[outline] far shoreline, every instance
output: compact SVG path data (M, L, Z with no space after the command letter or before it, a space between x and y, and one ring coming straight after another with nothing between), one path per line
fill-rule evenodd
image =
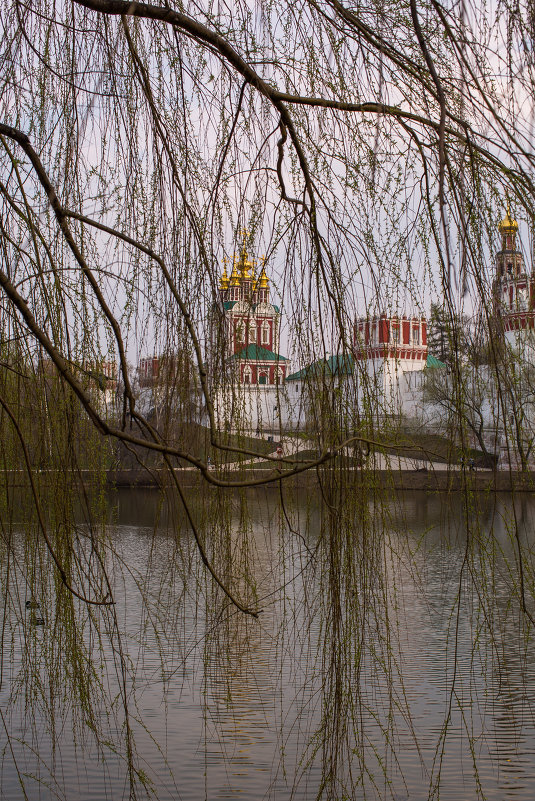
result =
M460 470L458 466L443 465L426 469L381 469L346 467L341 469L323 465L319 469L313 468L282 479L284 486L289 489L312 488L334 480L337 486L342 485L351 488L383 489L396 491L459 492L464 490L482 492L535 492L535 471L473 469ZM168 471L163 469L128 468L124 469L112 469L105 472L83 469L77 471L77 477L87 485L92 483L109 488L172 488ZM251 465L246 468L213 470L214 477L237 485L220 489L279 488L280 481L276 474L268 475L266 467L258 468ZM174 469L181 487L188 489L198 489L203 486L209 489L218 489L220 485L208 483L196 468L184 467ZM31 487L26 470L7 470L5 476L4 487L8 489ZM64 471L35 469L32 474L40 486L49 475L51 479ZM248 484L259 480L263 483Z

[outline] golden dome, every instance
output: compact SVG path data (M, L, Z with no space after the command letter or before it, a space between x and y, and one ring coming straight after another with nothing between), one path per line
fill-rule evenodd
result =
M239 264L240 268L240 276L241 280L254 280L254 263L249 260L248 254L244 246L242 251Z
M220 290L227 290L229 287L229 279L227 273L227 258L224 258L224 269L223 274L220 280Z
M257 288L263 289L267 289L269 284L269 280L265 272L265 269L263 265L257 284Z
M233 267L233 269L230 278L230 286L239 286L240 284L240 278L237 271L236 262L234 262Z
M516 233L518 230L518 224L516 220L512 219L510 212L510 207L508 202L505 218L500 222L498 226L500 233Z
M252 272L254 267L253 263L247 260L242 263L241 270L241 276L242 280L254 280L254 273Z

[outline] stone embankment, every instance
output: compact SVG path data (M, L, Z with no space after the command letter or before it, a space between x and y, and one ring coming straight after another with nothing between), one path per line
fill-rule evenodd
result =
M466 487L475 491L514 491L531 492L535 491L535 472L473 470L464 472L458 469L428 469L410 470L364 469L346 468L340 472L324 467L318 471L313 469L283 479L288 486L301 487L314 487L321 481L333 480L349 485L389 488L397 491L422 490L433 492L443 492L460 491ZM169 476L164 473L149 473L139 469L131 470L109 471L107 478L110 485L119 487L132 486L157 486L158 482L169 483ZM237 470L214 471L213 476L221 480L234 483L263 481L261 486L278 487L277 477L267 470L252 467L246 470ZM187 469L176 470L181 486L194 488L201 485L203 479L197 470Z

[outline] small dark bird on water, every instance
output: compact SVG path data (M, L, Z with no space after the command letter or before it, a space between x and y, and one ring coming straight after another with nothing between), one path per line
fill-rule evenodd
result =
M33 599L31 600L27 600L25 603L26 609L36 609L40 608L40 603Z

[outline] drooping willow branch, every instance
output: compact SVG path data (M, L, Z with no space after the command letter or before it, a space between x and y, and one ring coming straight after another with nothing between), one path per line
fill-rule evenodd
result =
M47 548L59 573L62 582L71 594L85 603L97 606L105 606L114 604L114 600L107 600L110 590L104 599L98 600L94 600L86 597L78 592L69 581L65 570L48 535L35 483L31 461L27 446L22 431L14 414L6 400L0 394L0 404L8 416L19 440L25 463L28 477L41 532Z
M126 377L125 385L132 418L139 420L144 427L148 425L144 418L135 411L135 401L129 381L123 342L118 323L108 307L96 280L77 246L67 223L69 216L92 225L117 237L147 254L157 262L183 316L194 346L201 385L210 418L210 426L213 439L216 429L214 408L211 399L200 344L188 309L178 292L163 259L151 249L104 225L74 212L67 212L62 206L44 168L27 135L11 127L0 123L0 133L16 141L27 155L57 217L62 233L81 267L84 275L88 276L98 301L103 304L103 310L113 329L120 352L122 369ZM63 377L71 386L83 404L90 417L101 432L125 441L184 459L201 470L209 482L223 486L246 486L271 481L270 477L249 482L223 482L215 479L202 461L181 450L132 436L126 432L124 422L122 429L116 429L108 424L94 407L88 394L76 379L67 360L62 356L36 321L26 302L14 287L7 274L0 270L0 284L24 318L30 330L49 355ZM287 477L325 462L332 458L332 452L324 452L319 459L306 466L289 471ZM252 456L259 456L257 452L225 445L212 439L214 446L225 450ZM267 456L274 462L280 460Z
M4 272L0 270L0 283L8 295L23 315L27 324L58 367L62 364L64 368L61 373L78 395L89 413L92 409L92 420L100 427L106 427L105 421L97 415L88 396L68 368L68 362L54 347L44 332L40 330L27 305L15 289ZM84 602L96 605L108 605L115 602L104 599L99 601L86 598L75 590L69 582L65 571L48 536L33 476L31 461L23 435L15 416L6 401L0 396L0 403L9 417L19 439L22 449L42 535L64 584L73 595ZM216 582L235 606L241 611L254 617L259 616L257 612L246 607L238 601L219 577L210 562L177 477L169 461L169 454L163 449L163 455L184 507L203 563ZM27 152L40 179L44 176L43 183L58 218L65 219L65 215L50 184L39 159L27 141ZM128 437L123 430L121 438L129 440L135 444L151 447L149 441ZM153 428L140 415L135 416L144 425L151 434L155 443L159 441ZM0 126L0 130L8 137L13 131L6 131L4 126ZM64 225L61 232L70 234L68 227ZM17 140L23 141L23 134ZM132 402L132 414L134 410Z
M453 108L446 103L440 79L433 65L431 82L427 78L427 74L418 63L408 58L406 54L392 48L384 37L380 37L361 21L355 13L347 9L337 0L329 0L338 14L368 38L373 48L390 59L405 72L417 79L439 107L440 117L439 121L392 105L371 101L354 103L327 98L293 94L281 91L265 80L256 71L223 36L189 16L170 8L125 0L73 0L76 4L106 15L132 17L163 22L181 30L195 41L213 50L263 96L269 100L280 114L283 125L293 130L293 122L286 104L338 110L354 113L368 113L384 115L417 123L438 133L441 141L446 134L463 145L470 141L472 147L503 173L522 183L529 191L534 192L535 187L529 175L524 172L511 169L489 150L476 143L477 138L488 142L494 149L498 143L492 138L474 130L468 121L455 115ZM484 89L477 83L482 99L505 133L510 136L499 115L487 99ZM441 6L435 2L435 7L448 36L454 41L454 37ZM416 29L418 41L423 44L428 70L430 57L422 32ZM296 151L301 168L305 167L305 182L309 190L303 152L297 143ZM530 152L519 144L515 138L514 144L527 158L531 158ZM446 125L447 117L454 125ZM473 68L469 73L474 80ZM317 9L317 5L311 1L312 6Z
M104 15L121 16L129 48L159 137L170 161L173 173L190 219L191 215L183 188L177 176L176 164L163 131L161 115L156 108L147 72L137 53L126 22L128 16L165 23L184 33L194 41L217 55L225 64L229 65L251 86L267 99L278 114L281 136L277 143L278 155L276 167L282 199L290 203L303 206L308 214L311 238L318 272L331 309L340 331L344 330L342 311L332 288L327 267L335 274L335 264L329 248L325 246L318 219L315 184L305 151L290 111L290 106L306 106L344 111L354 114L377 114L387 116L406 130L408 121L436 134L437 142L429 142L429 147L438 149L438 176L442 237L442 246L445 250L444 282L449 284L452 262L445 211L445 189L446 137L482 157L487 164L512 181L519 197L526 191L535 195L535 187L527 171L512 169L491 150L503 146L481 132L476 133L468 122L454 113L453 104L447 103L443 81L437 70L420 23L416 3L411 0L410 9L414 31L423 60L423 65L392 46L362 21L358 15L335 0L330 3L336 15L367 41L370 47L390 59L407 74L418 80L427 96L438 106L439 120L403 109L398 105L373 102L355 103L283 92L262 77L225 37L190 16L166 7L120 0L74 0L75 3ZM286 191L282 170L286 136L290 138L304 183L302 200L290 197ZM448 37L452 34L443 10L439 17ZM311 6L331 25L336 24L312 1ZM206 261L202 239L193 225L197 241ZM528 160L532 155L524 148L520 150ZM490 150L477 143L478 139L489 144ZM211 417L211 435L213 440L215 428ZM492 104L486 105L496 119ZM508 139L519 147L517 138ZM243 94L243 85L240 94L240 104Z

